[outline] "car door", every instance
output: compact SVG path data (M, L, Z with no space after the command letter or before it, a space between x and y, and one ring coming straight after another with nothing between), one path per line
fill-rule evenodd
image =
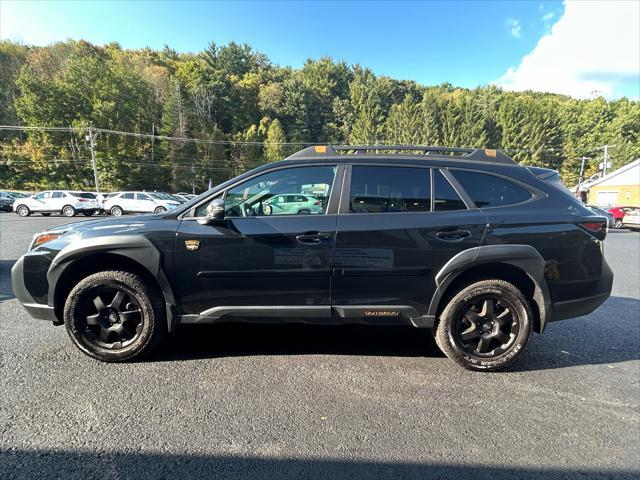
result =
M131 192L126 192L121 194L119 198L116 199L113 203L114 205L118 205L122 208L124 212L137 212L136 207L137 209L135 198L135 193Z
M52 192L48 191L44 191L46 192L41 192L33 196L31 199L29 207L31 211L46 212L50 210L50 204L49 202L51 198Z
M47 211L61 211L64 206L68 203L72 203L67 201L67 196L65 192L59 191L52 191L51 194L51 198L46 201Z
M182 221L177 237L174 260L176 267L176 283L185 313L201 313L208 310L210 316L222 311L237 316L253 315L285 317L331 317L330 296L331 268L342 168L335 164L321 164L310 166L295 166L275 169L258 175L224 191L225 219L210 225L201 225L194 219L205 216L210 199L195 208L192 217ZM313 185L324 192L324 209L316 215L295 215L264 207L270 204L269 200L285 192L300 191Z
M435 276L448 260L461 251L479 245L485 229L486 221L484 214L464 201L441 170L420 166L374 165L352 165L345 177L345 190L338 218L332 287L332 302L337 315L345 320L370 316L373 322L387 322L406 321L406 316L413 317L426 314L429 302L435 290Z
M150 196L147 194L138 192L140 193L136 193L135 203L137 211L146 213L153 212L156 206L157 206Z

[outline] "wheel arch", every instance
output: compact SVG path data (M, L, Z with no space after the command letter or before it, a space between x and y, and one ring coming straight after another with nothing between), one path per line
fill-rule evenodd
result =
M174 319L178 317L174 313L176 303L172 288L162 268L162 255L152 243L142 236L126 237L120 236L116 238L111 237L89 238L70 245L61 251L52 263L47 274L49 288L48 303L53 306L56 317L61 323L64 304L69 293L79 280L93 273L106 270L120 269L141 275L154 283L163 296L167 318L167 331L172 331L175 327Z
M531 306L534 313L534 330L539 333L543 332L549 319L551 311L551 298L544 275L545 265L544 259L536 249L528 245L493 245L477 247L461 252L452 258L438 273L435 278L437 287L429 307L428 314L433 315L437 321L440 313L449 299L465 285L478 280L494 278L507 281L518 287L531 302Z

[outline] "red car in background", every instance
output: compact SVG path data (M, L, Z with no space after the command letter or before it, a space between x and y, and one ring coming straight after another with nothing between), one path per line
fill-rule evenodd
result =
M614 227L618 229L623 228L623 219L627 211L631 210L635 210L636 207L626 206L614 206L607 210L607 211L613 215L614 219Z

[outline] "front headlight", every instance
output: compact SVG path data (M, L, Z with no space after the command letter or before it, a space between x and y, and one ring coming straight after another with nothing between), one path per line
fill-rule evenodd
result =
M43 232L35 235L31 244L30 249L31 250L45 243L49 242L58 238L67 232L61 231L57 232Z

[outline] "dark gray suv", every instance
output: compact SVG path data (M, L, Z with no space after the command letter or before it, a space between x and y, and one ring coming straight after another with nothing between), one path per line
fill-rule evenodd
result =
M280 162L267 164L228 181L169 212L132 218L104 219L56 227L36 235L28 251L12 269L13 290L32 316L65 325L73 341L84 353L105 361L131 360L149 352L165 335L184 323L247 322L301 322L323 324L409 325L433 330L437 344L447 356L465 368L488 371L505 367L521 354L533 332L542 333L549 322L591 313L610 295L613 275L602 254L607 220L582 205L560 183L554 170L522 167L499 151L435 147L361 146L319 146L303 150ZM309 196L317 200L319 209L295 213L268 208L271 198L287 193Z

